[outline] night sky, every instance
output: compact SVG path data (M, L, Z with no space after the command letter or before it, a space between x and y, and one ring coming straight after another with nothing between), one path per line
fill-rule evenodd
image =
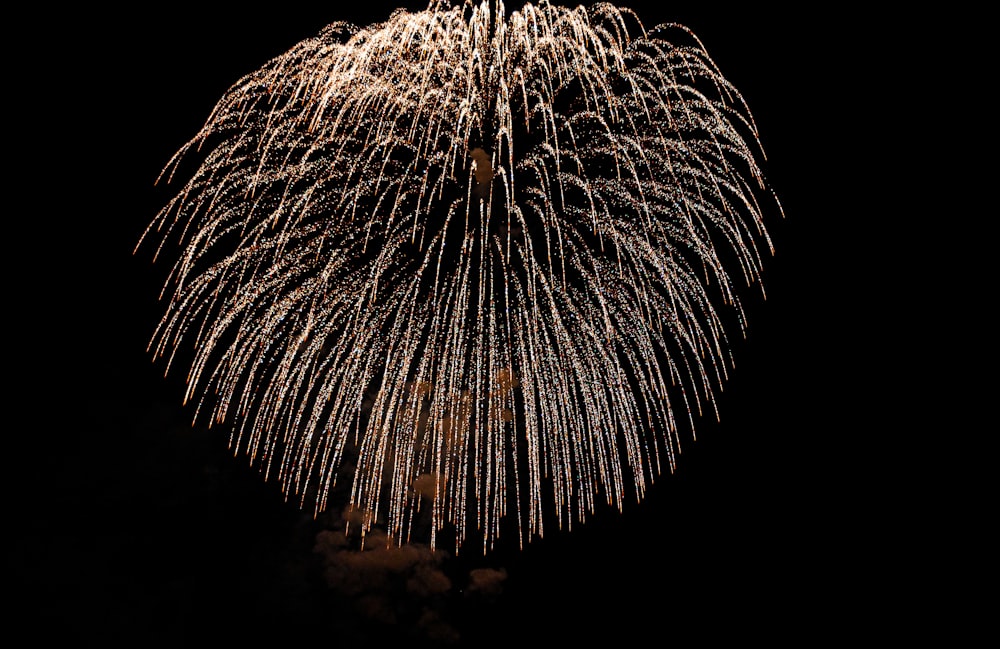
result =
M604 513L569 533L552 530L522 551L504 546L484 556L474 547L458 557L433 557L418 547L405 573L374 560L323 564L323 532L337 524L287 504L276 486L227 449L227 430L191 424L192 411L182 405L183 372L166 377L144 348L162 311L156 300L168 265L152 265L149 249L131 254L142 231L172 192L153 183L172 153L197 131L220 95L236 80L337 19L364 24L387 17L391 7L424 8L425 2L385 3L380 0L319 8L286 1L270 11L150 5L140 17L73 9L26 54L35 61L58 48L59 67L25 79L18 99L42 135L14 134L48 143L25 156L25 177L48 179L21 208L35 233L22 252L16 238L7 240L12 252L51 258L53 263L20 267L33 280L15 317L25 329L10 345L26 364L9 399L29 411L13 425L7 454L14 529L7 573L36 638L126 641L140 647L213 640L320 641L337 646L399 642L399 646L506 646L532 638L539 644L596 640L621 648L648 636L737 637L794 641L802 634L851 638L864 621L880 619L879 596L891 577L870 569L871 555L886 551L872 539L893 516L865 497L872 461L865 438L889 419L871 412L880 363L857 372L855 336L865 305L846 306L867 251L847 243L859 219L857 199L844 191L842 159L858 138L841 89L863 72L825 23L771 11L739 10L701 3L639 11L647 26L669 20L690 26L753 110L768 158L763 169L786 210L783 220L770 213L776 255L765 263L766 300L747 290L748 336L732 342L737 365L719 398L722 423L701 419L696 442L685 441L676 474L663 476L643 503ZM358 576L352 589L330 587L324 577L341 568ZM857 23L849 34L858 43L875 42L874 28ZM451 587L431 593L444 577Z

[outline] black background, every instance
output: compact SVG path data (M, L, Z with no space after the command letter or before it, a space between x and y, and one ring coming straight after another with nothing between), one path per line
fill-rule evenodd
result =
M898 485L891 467L908 459L884 454L899 438L899 414L887 403L897 344L884 315L899 297L869 231L899 200L886 176L893 125L873 127L890 95L899 61L884 55L881 23L843 7L824 14L699 3L636 9L647 26L668 20L689 26L752 107L768 158L764 169L786 212L769 223L777 251L764 270L767 301L747 292L748 337L733 343L737 367L720 398L721 422L702 420L697 443L686 443L677 473L662 478L642 503L600 515L572 532L551 531L525 548L446 560L454 591L431 604L392 599L398 618L380 622L324 585L314 545L318 526L227 448L225 431L190 425L191 411L181 405L182 375L165 377L144 348L161 311L156 299L165 271L132 248L170 192L153 184L165 161L200 127L217 99L236 80L337 19L364 25L386 18L395 5L421 10L423 2L385 4L381 1L319 7L289 1L272 7L149 5L137 13L79 7L30 25L20 61L11 74L12 139L25 144L10 191L19 195L8 245L14 268L11 349L18 363L8 398L15 413L7 451L11 525L8 573L21 619L41 638L124 641L137 646L185 643L202 639L444 644L416 620L427 607L463 646L566 644L587 640L627 643L686 636L795 642L899 632L921 606L925 584L913 538L899 533L918 487ZM502 593L488 598L458 592L470 569L505 570Z

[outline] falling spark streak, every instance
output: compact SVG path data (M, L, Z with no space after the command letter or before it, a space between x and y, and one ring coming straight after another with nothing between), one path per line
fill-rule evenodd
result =
M162 177L170 181L183 159L198 153L200 164L150 225L142 240L159 239L154 259L166 255L168 241L181 248L164 286L167 308L149 347L170 368L181 351L193 351L186 395L215 422L233 422L232 448L245 453L302 505L323 511L338 480L350 479L350 506L366 514L363 532L380 520L397 544L410 540L418 515L429 502L431 543L451 529L456 549L478 528L486 551L499 539L502 521L513 516L520 541L541 533L551 512L561 528L586 519L602 501L619 508L629 499L641 500L655 477L674 469L681 439L726 380L730 361L723 309L745 328L736 284L759 284L762 244L772 253L760 197L780 213L756 160L763 155L749 109L691 32L676 24L647 31L633 12L606 4L567 9L543 1L507 15L503 5L462 4L434 1L422 12L397 11L385 22L365 29L337 22L237 82L218 103L202 128L171 160Z

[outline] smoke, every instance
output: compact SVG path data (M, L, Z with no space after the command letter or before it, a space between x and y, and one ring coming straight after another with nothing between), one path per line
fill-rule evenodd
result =
M319 557L323 580L338 610L348 607L352 613L353 627L348 631L341 627L338 631L342 634L354 633L358 638L419 640L445 645L456 645L463 639L462 621L476 617L478 607L494 604L503 592L503 584L507 577L507 570L484 567L462 569L450 554L421 543L396 544L380 527L374 526L362 535L361 514L348 508L330 527L317 533L313 551ZM337 615L341 620L349 616Z
M507 573L505 569L478 568L470 571L469 576L469 582L465 593L472 595L482 595L493 599L502 593L502 585L507 577Z

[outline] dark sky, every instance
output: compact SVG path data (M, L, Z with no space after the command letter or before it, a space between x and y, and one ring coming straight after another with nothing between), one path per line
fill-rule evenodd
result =
M145 646L212 638L374 643L398 639L402 646L500 646L530 638L542 644L597 639L623 646L646 637L697 634L796 639L796 628L849 635L854 622L878 615L862 557L874 551L864 537L886 520L857 498L869 469L864 429L883 425L878 415L856 424L879 372L877 361L860 374L853 368L855 332L865 314L844 299L866 252L850 243L857 202L843 192L845 150L859 145L842 89L860 78L862 67L818 19L701 3L639 12L648 27L665 19L690 26L754 111L769 160L764 169L787 214L769 223L778 252L765 268L766 302L747 293L749 337L733 344L737 367L720 398L721 424L703 420L697 443L686 443L677 474L662 477L647 499L621 513L604 512L572 533L552 532L523 550L433 560L417 552L406 568L429 584L442 574L451 586L428 595L373 558L370 566L339 559L329 568L383 581L367 590L329 587L315 546L327 526L283 502L280 492L227 450L225 431L190 425L191 411L181 405L182 375L164 377L144 348L161 311L155 299L165 271L131 249L169 193L152 185L164 162L203 122L218 96L239 78L337 19L367 23L387 16L392 6L423 7L423 2L385 4L380 0L341 8L286 1L267 11L152 5L143 16L72 10L26 54L41 73L27 76L18 99L38 129L17 135L37 143L24 165L28 176L45 179L23 208L39 232L26 254L52 260L21 271L34 277L24 320L29 368L18 380L33 406L9 455L15 533L7 571L39 638L119 639ZM859 22L847 31L859 48L877 37ZM42 63L55 50L58 67Z

